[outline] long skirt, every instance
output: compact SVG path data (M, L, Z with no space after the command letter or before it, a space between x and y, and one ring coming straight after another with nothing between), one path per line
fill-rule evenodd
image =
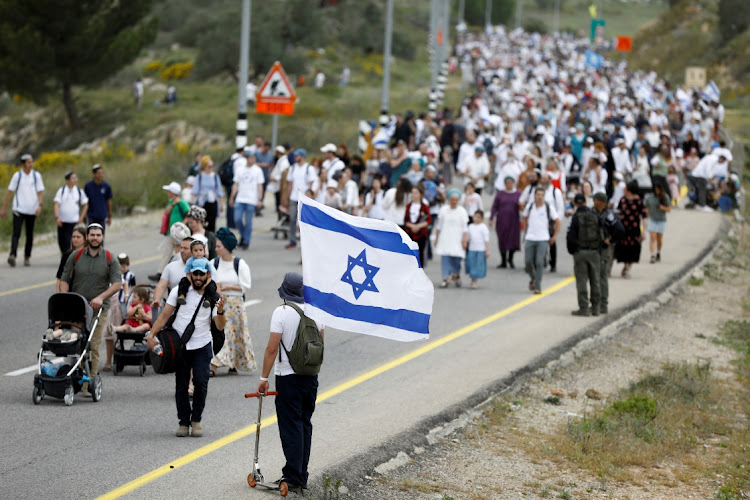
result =
M253 372L257 369L249 331L244 302L242 296L230 295L225 295L225 315L226 319L225 334L225 343L221 350L213 359L211 364L218 367L225 366L246 372Z
M472 279L480 279L486 277L486 259L484 251L468 251L466 261L466 271Z

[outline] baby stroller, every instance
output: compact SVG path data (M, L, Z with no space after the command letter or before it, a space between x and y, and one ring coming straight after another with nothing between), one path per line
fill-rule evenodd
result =
M139 373L140 377L145 375L147 365L150 365L150 358L147 346L145 342L145 338L148 332L116 332L116 339L113 352L112 373L116 376L123 372L124 366L138 366ZM141 288L145 288L149 289L151 295L153 293L154 285L135 285L127 298L126 304L130 304L136 289ZM152 310L152 321L155 320L158 310ZM122 318L124 323L131 318Z
M282 239L288 239L289 219L289 214L282 211L278 211L277 220L275 224L271 229L274 233L274 239L278 239L280 232L282 235Z
M102 382L99 374L91 378L91 362L88 356L91 338L100 318L101 308L95 317L87 299L77 293L55 293L48 299L48 325L51 330L44 337L38 357L38 372L34 379L33 400L34 404L39 404L46 394L63 400L68 407L73 404L74 394L80 392L84 383L87 382L94 402L100 401L102 396ZM48 357L65 357L61 366L57 367Z

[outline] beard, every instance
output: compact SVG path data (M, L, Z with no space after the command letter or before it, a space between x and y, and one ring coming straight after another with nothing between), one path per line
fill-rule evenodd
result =
M102 246L102 242L100 242L88 241L88 246L93 249L97 249L101 247Z
M193 278L193 288L197 291L198 291L204 288L206 284L206 280L204 279L199 279Z

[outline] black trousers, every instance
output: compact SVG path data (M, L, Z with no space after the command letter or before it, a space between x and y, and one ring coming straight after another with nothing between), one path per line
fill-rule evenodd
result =
M26 237L24 255L27 259L31 256L33 241L34 224L35 224L36 215L20 214L22 213L13 212L13 229L10 255L16 256L22 228L25 226Z
M206 219L207 226L205 231L216 232L216 221L218 214L218 202L206 202L203 207L206 211L207 214Z
M63 253L70 249L72 244L72 236L76 223L62 223L62 225L57 228L58 242L59 247L61 252Z
M278 394L275 400L280 438L287 464L282 468L282 474L289 485L307 486L308 476L308 466L311 447L312 428L311 418L315 408L318 385L318 376L291 375L275 377L275 383Z

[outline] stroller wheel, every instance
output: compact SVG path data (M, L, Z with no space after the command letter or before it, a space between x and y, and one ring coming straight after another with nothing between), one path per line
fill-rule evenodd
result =
M116 361L112 363L112 372L114 376L118 375L123 371L123 367L120 362Z
M101 377L98 373L92 380L91 388L92 400L96 402L100 401L102 397L102 381Z
M139 365L139 374L141 377L145 376L146 368L145 363L141 363L143 364Z
M66 406L70 406L73 404L74 400L74 391L72 386L68 386L70 387L66 387L64 395L64 401Z
M45 395L43 390L36 387L34 387L32 395L33 404L38 405L44 397L44 395Z

